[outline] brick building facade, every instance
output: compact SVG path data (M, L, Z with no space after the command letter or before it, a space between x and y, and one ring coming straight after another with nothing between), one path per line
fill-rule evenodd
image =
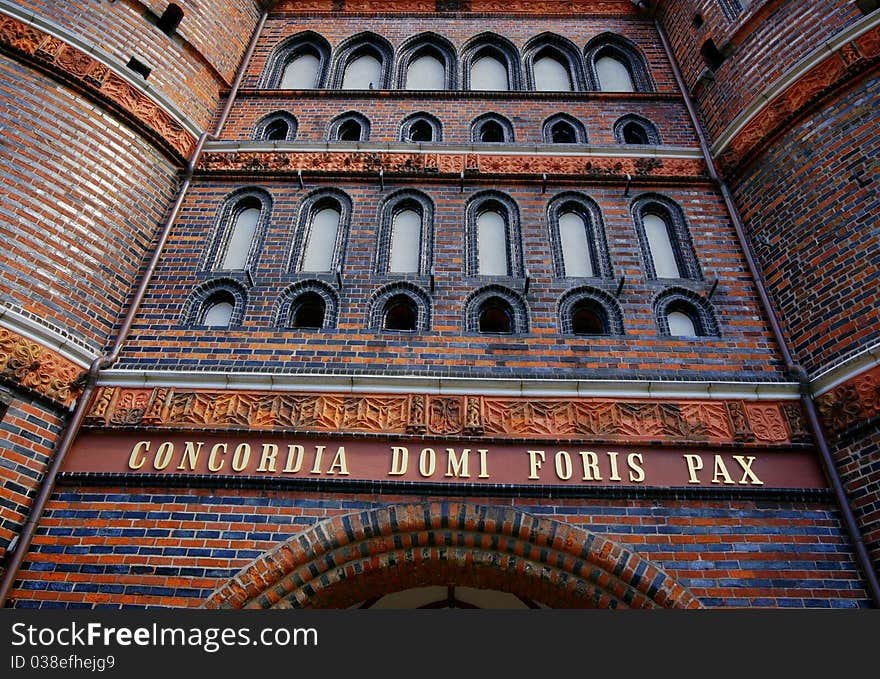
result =
M706 0L608 1L371 0L0 2L3 154L0 296L0 548L5 606L24 608L82 607L876 607L880 536L878 293L877 107L880 15L872 1Z

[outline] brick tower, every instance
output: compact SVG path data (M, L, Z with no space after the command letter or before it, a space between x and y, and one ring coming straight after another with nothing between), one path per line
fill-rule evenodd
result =
M877 266L876 125L880 16L871 2L787 1L292 0L179 3L106 0L64 3L0 1L4 158L0 316L3 596L7 607L868 607L877 604L878 520Z

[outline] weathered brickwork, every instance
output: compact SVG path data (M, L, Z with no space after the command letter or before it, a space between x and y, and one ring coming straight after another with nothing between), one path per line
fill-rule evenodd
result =
M176 186L176 170L172 164L140 136L112 116L100 112L91 102L2 56L0 60L0 107L6 151L0 195L0 238L9 245L0 255L1 302L38 318L43 324L60 328L97 353L102 349L117 319Z
M342 267L344 273L336 328L313 331L280 329L273 314L283 290L300 280L322 278L335 287L334 277L291 272L292 242L304 196L333 185L309 185L301 190L292 182L255 184L272 195L272 213L258 261L252 271L254 287L247 286L247 300L241 326L218 331L188 322L185 304L199 285L231 274L205 268L206 246L213 239L218 205L236 189L254 184L198 181L189 196L119 368L145 368L250 371L256 367L265 372L316 372L558 377L639 377L686 374L721 379L781 379L777 358L743 268L742 258L717 196L710 188L658 189L683 208L705 280L683 281L648 280L629 208L640 191L625 197L623 187L554 186L543 194L541 187L469 183L461 194L459 187L441 184L419 187L400 182L386 185L384 193L376 183L347 182L341 186L353 200ZM378 331L369 324L370 299L381 287L401 280L393 275L375 276L377 214L382 200L403 188L419 188L435 203L434 287L431 329L414 335ZM504 189L519 205L525 267L531 275L527 297L530 331L511 336L478 335L465 329L464 306L469 295L490 284L501 284L521 293L525 278L466 276L463 262L465 201L480 190ZM556 278L552 269L545 207L556 194L574 189L596 200L602 209L614 276L602 281ZM621 337L561 337L556 303L565 291L586 285L614 294L621 276L627 277L619 299L626 333ZM705 298L716 275L722 282L711 304L721 326L721 337L701 337L697 351L693 340L674 340L660 336L651 301L662 291L681 285ZM429 291L430 279L424 275L412 281Z
M717 0L665 0L660 3L663 21L681 66L686 83L694 95L710 138L713 142L741 112L756 101L767 88L821 45L863 17L853 2L846 0L813 0L806 2L795 0L765 0L754 3L734 21L729 21L720 10ZM707 65L700 53L701 47L710 38L722 53L733 52L714 72L714 80L698 82ZM695 26L694 17L699 12L705 21L700 27ZM755 15L760 15L760 22L749 21Z
M875 283L880 269L880 236L874 228L880 203L877 196L877 170L880 163L880 139L876 133L875 113L880 103L880 81L872 80L859 86L795 126L764 153L763 158L731 183L751 232L751 238L796 357L813 375L876 343L880 326L880 291ZM819 175L821 182L810 181Z
M28 512L38 484L50 459L56 439L64 424L61 412L25 394L13 391L13 401L0 423L0 521L0 555L4 555L10 542L19 531Z
M87 607L200 606L209 595L250 562L300 532L330 518L385 506L430 501L431 497L338 493L320 498L309 492L247 490L84 488L64 486L56 492L13 596L17 607ZM861 607L867 604L848 544L833 506L822 502L641 499L558 499L474 497L468 503L505 507L580 527L627 548L665 572L707 607ZM399 588L392 568L376 586L386 592ZM505 580L507 573L499 567L488 587Z
M148 20L147 13L151 11L153 20L163 12L168 3L160 0L141 2L136 0L55 2L42 0L24 0L17 3L23 10L59 25L88 44L93 44L110 54L122 68L134 55L152 69L145 83L170 101L196 126L203 128L207 126L224 90L231 82L259 15L257 3L252 0L235 0L231 2L184 3L184 16L174 37L167 36Z
M700 152L697 135L651 16L627 0L283 0L273 5L221 135L206 144L118 361L101 372L80 432L27 551L8 605L19 608L348 607L392 591L448 583L512 593L550 607L869 608L872 594L838 503L812 454L813 441L725 205ZM0 122L6 151L0 205L0 301L14 311L0 329L0 379L9 408L0 414L0 558L19 532L84 382L81 367L25 335L32 322L98 356L114 340L194 147L193 128L213 130L265 2L180 3L185 18L171 37L154 26L165 0L54 3L26 0L0 14ZM877 343L879 242L871 237L876 198L879 30L846 38L733 134L723 134L773 83L864 16L845 0L756 0L738 15L733 2L670 0L656 3L700 114L739 207L794 357L814 377ZM556 477L513 477L405 477L364 464L355 475L304 473L232 465L224 471L169 466L145 454L170 454L184 438L228 452L231 441L281 440L283 434L364 444L522 446L603 445L657 452L656 464L678 455L686 477L636 485L570 485L556 454ZM880 562L880 489L877 368L829 390L817 403L852 507L875 563ZM295 35L310 40L322 65L316 89L281 89L280 53ZM443 91L405 91L403 80L418 35L452 64ZM510 91L472 91L468 84L474 39L483 34L509 65ZM502 215L507 275L480 275L478 221L489 211ZM539 92L531 65L549 45L568 63L574 92ZM422 215L416 265L393 272L395 222L406 209ZM343 65L371 51L385 61L386 79L375 88L342 90ZM320 273L305 265L317 214L338 207L340 225ZM580 216L592 274L566 277L575 245L563 246L562 216ZM142 91L126 83L87 51L93 44L121 66L134 54L153 68ZM624 58L635 92L599 92L598 58ZM439 139L425 150L402 138L412 114L424 114ZM551 145L543 126L562 113L577 139ZM715 454L715 478L701 486L688 453ZM473 121L493 115L504 140L474 142ZM725 57L708 80L700 48L710 36ZM369 135L336 142L347 114L369 126ZM722 479L723 455L741 453L742 481ZM415 329L395 330L392 301L403 299ZM511 327L499 330L480 310L497 303ZM292 127L274 141L266 122L276 112ZM564 397L577 379L607 395ZM777 476L747 483L756 456ZM641 120L644 142L623 137L625 120ZM373 41L367 52L348 49L355 35ZM676 311L694 331L672 329ZM674 263L655 253L666 238Z

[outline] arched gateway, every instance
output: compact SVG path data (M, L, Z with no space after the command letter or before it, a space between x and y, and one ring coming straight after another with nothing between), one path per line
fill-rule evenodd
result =
M701 604L691 593L651 563L618 544L580 528L510 508L454 502L433 502L396 505L330 518L297 535L259 557L213 593L203 608L347 608L392 592L433 586L460 587L507 592L524 600L556 608L701 608Z

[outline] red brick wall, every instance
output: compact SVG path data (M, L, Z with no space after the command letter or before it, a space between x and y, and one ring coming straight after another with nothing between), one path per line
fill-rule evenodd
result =
M55 440L64 424L57 409L13 391L14 399L0 423L0 510L0 558L4 555L11 539L20 532L31 502L54 449Z
M380 495L368 493L321 493L275 490L227 490L59 486L20 574L21 581L12 595L16 607L87 607L198 606L219 586L263 552L327 517L390 504L431 500L423 496ZM544 500L536 498L473 497L467 502L508 507L579 526L626 546L665 571L709 607L861 607L867 604L852 553L833 506L825 502L650 499L622 498Z
M0 113L6 156L3 181L0 185L0 239L7 245L0 254L0 298L5 304L34 316L47 325L60 327L97 352L101 350L121 310L176 187L176 171L172 164L136 133L83 98L5 57L0 58Z
M175 38L168 37L143 17L148 8L156 15L161 15L168 3L163 0L144 2L133 0L66 1L22 0L19 4L26 10L55 23L111 55L124 66L133 54L143 58L153 69L147 80L148 86L162 94L199 127L206 127L217 107L222 90L231 82L260 14L254 0L234 0L230 2L216 2L180 3L185 14Z
M730 40L736 45L735 51L715 73L715 80L694 93L710 139L714 141L734 118L750 105L785 72L842 30L863 16L851 0L766 0L752 3L736 22L729 22L719 10L716 0L664 0L662 18L689 90L693 90L699 76L706 66L700 54L700 46L710 37L719 49ZM706 21L701 28L694 27L693 16L700 11Z

